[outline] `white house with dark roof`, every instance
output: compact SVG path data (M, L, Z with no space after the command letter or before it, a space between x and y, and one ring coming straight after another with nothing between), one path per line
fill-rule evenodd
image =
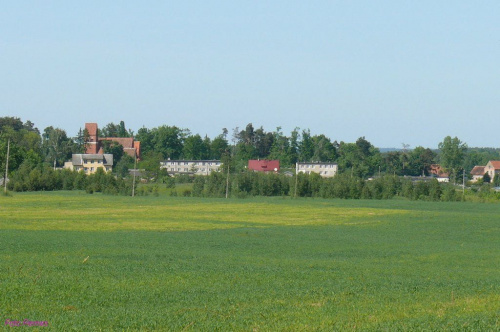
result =
M64 168L77 171L84 171L88 175L96 173L98 168L102 168L106 172L111 172L113 167L113 154L72 154L72 160L65 163Z

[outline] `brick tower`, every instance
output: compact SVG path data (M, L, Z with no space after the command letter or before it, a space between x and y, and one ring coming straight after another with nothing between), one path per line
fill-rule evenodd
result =
M86 149L85 153L88 154L97 154L99 149L98 134L98 130L97 123L86 123L85 125L85 129L86 129L89 135L89 139L87 143L86 144Z

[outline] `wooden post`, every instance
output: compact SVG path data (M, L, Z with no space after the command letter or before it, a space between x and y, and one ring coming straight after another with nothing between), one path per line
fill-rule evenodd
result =
M294 198L298 197L297 196L297 192L298 180L298 163L296 163L296 170L295 179L295 183Z
M135 187L136 177L137 161L137 156L135 152L134 154L135 158L133 174L133 180L132 197L136 196L135 195Z
M465 169L463 169L463 200L465 200Z
M4 192L6 195L7 191L7 187L8 169L9 160L10 146L10 137L8 140L8 144L6 160L6 168L4 182Z
M229 182L230 166L228 163L227 179L226 180L226 199L228 198Z

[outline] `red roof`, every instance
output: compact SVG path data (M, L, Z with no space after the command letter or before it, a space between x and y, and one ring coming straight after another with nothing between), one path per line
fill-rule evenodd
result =
M481 176L485 174L485 166L476 166L471 170L470 174L473 175L481 175Z
M500 169L500 161L490 161L491 164L494 168L496 170Z
M439 164L433 164L431 165L430 166L430 171L429 169L430 174L433 174L439 177L449 177L449 173L445 172Z
M86 147L86 153L97 154L104 154L100 141L113 141L118 143L123 146L124 152L132 157L137 156L139 159L141 154L140 143L139 141L134 141L134 137L124 137L126 138L119 137L97 138L98 131L98 127L97 123L86 123L85 127L88 132L90 137L90 141Z
M248 163L248 169L256 171L264 172L268 172L270 171L274 172L279 171L280 167L279 160L249 160Z
M116 142L123 146L125 148L133 148L134 141L132 137L124 138L112 137L109 137L105 138L99 138L99 141L111 141Z

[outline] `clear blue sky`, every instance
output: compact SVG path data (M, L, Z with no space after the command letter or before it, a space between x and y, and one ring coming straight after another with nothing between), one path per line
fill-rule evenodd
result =
M72 136L87 122L96 122L101 126L122 120L135 132L143 126L175 125L213 138L225 128L245 127L249 122L270 132L280 125L287 135L294 127L309 128L313 134L325 134L333 140L352 142L362 135L378 147L400 147L403 142L412 146L436 147L446 135L457 136L471 146L499 146L500 94L500 1L211 1L5 1L0 12L0 116L14 116L33 121L40 130L50 125L64 129Z

